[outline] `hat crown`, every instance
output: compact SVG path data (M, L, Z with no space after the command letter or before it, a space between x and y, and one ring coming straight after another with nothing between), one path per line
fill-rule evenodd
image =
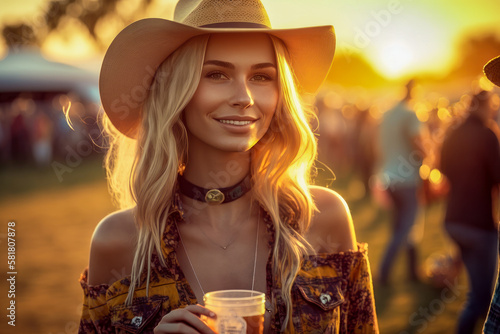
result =
M257 0L180 0L176 7L174 15L174 20L184 24L196 27L201 27L225 23L248 23L255 24L271 28L269 17L261 1Z

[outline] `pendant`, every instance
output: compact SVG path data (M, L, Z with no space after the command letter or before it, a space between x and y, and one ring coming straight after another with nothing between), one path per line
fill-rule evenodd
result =
M205 201L210 205L216 205L220 204L224 201L225 197L223 193L218 189L212 189L208 191L205 196Z

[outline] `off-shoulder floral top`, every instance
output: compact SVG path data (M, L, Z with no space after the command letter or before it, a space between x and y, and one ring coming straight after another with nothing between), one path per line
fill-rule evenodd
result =
M292 321L296 333L378 333L372 283L366 244L358 244L358 250L332 254L320 254L308 256L304 261L292 289L293 312ZM182 211L178 208L170 214L161 242L163 254L168 267L161 266L157 256L153 255L152 261L149 297L146 293L146 273L142 275L140 287L136 289L133 305L124 305L130 284L130 276L124 277L111 284L88 285L87 281L88 267L84 270L79 280L84 292L83 307L78 333L153 333L154 328L164 315L175 309L198 303L194 294L181 269L177 260L176 251L179 240L179 235L173 220L182 221ZM280 332L286 313L285 305L279 294L280 288L279 283L272 275L271 254L267 263L267 295L269 300L273 300L273 314L270 329L271 333ZM269 248L274 246L274 228L269 216L263 210L263 217L269 233Z

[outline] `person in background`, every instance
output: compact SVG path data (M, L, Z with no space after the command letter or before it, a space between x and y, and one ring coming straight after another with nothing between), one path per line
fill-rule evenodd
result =
M33 136L33 155L35 162L38 167L48 167L52 159L52 148L53 130L53 126L52 122L45 112L41 110L37 110L35 114L34 120L32 138Z
M406 85L406 94L403 100L392 109L385 113L379 128L379 141L382 170L382 182L392 201L393 207L392 236L381 263L378 280L381 285L387 285L392 267L398 251L403 246L408 254L408 272L410 280L418 280L416 247L415 242L409 237L415 222L418 210L418 203L417 194L420 183L419 170L423 157L420 147L421 140L420 138L421 124L414 112L410 109L408 104L412 97L412 91L414 87L414 81L412 80Z
M494 295L493 295L486 320L482 331L486 334L495 334L500 333L500 281L497 272L497 278ZM487 63L484 68L484 72L489 80L496 85L500 87L500 55ZM498 198L499 188L498 184L495 186L496 190L492 193L497 196L493 201L497 203L496 212L492 212L494 217L496 213L495 224L498 229ZM497 168L498 171L498 165ZM499 237L500 240L500 234ZM499 250L500 253L500 247Z
M467 300L458 320L457 333L463 334L472 333L480 317L486 314L490 302L496 266L497 240L497 224L493 219L492 191L500 181L500 154L499 143L494 133L488 128L487 124L493 113L490 104L491 93L482 91L473 96L468 111L469 115L463 123L451 131L444 140L441 153L441 170L448 180L450 187L445 219L445 228L450 237L458 246L469 280L469 291Z

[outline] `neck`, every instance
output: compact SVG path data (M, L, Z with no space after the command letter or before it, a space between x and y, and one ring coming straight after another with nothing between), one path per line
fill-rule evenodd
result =
M181 197L186 222L195 224L196 225L201 224L205 226L209 226L215 230L233 229L232 227L240 224L242 220L247 218L251 212L259 212L255 209L257 205L252 201L251 191L236 200L231 202L218 205L210 205L206 203L195 200L183 195Z
M206 146L190 145L188 152L188 159L186 163L186 168L183 174L186 180L200 187L207 188L224 188L233 186L242 180L250 171L250 152L226 152L214 149ZM247 213L243 216L246 217L252 204L251 195L252 191L250 191L238 199L231 202L213 206L206 203L195 200L183 195L181 197L186 216L187 221L211 226L215 228L225 228L238 223L242 217L242 212Z
M184 172L184 177L190 182L198 186L205 188L223 188L233 186L242 180L250 171L250 152L226 152L208 148L198 149L190 147L188 152L188 159L186 163L186 168Z

